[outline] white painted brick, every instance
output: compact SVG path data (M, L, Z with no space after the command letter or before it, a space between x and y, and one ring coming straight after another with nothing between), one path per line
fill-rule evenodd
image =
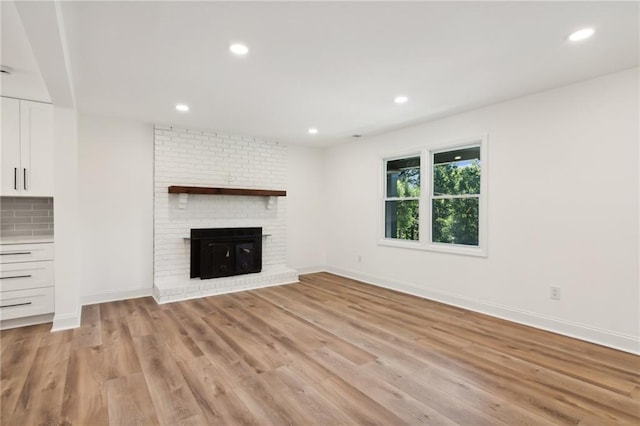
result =
M189 236L191 228L236 227L263 226L263 232L273 235L263 238L263 269L270 270L284 267L286 260L286 198L278 198L272 209L267 209L267 199L260 197L197 195L190 195L185 209L179 209L177 195L167 193L167 187L171 185L238 187L269 189L286 189L286 146L275 142L202 130L195 130L164 126L155 126L154 210L154 281L159 282L166 280L183 282L189 278L189 243L183 239ZM233 280L222 283L219 279L202 281L217 292L233 291L239 288L256 287L263 278L258 277L254 282L248 275L245 280ZM200 287L187 290L176 290L176 299L183 298L185 294L202 294ZM189 285L194 286L192 279Z

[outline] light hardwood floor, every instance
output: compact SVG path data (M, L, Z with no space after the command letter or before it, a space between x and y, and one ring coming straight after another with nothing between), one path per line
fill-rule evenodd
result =
M68 425L192 425L289 424L294 425L381 424L459 424L463 425L574 424L587 425L640 424L640 357L361 283L327 273L306 275L296 284L162 305L147 297L84 307L80 329L49 333L50 324L1 332L1 425L63 424Z

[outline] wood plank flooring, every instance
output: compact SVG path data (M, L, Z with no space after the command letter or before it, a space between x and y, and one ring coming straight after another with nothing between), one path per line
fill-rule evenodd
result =
M6 425L303 425L399 424L470 425L533 425L570 424L587 425L640 424L640 357L321 272L300 277L301 283L162 305L147 297L84 307L81 328L50 334L48 324L0 332L1 424Z

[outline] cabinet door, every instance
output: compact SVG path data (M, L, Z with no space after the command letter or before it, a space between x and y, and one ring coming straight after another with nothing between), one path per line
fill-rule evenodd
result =
M0 180L0 195L11 196L19 195L22 183L20 177L21 169L20 160L20 101L16 99L0 97L1 120L0 125L1 129L0 134L0 165L1 169Z
M28 101L20 101L20 119L21 165L20 176L22 184L22 195L31 196L53 196L53 105Z
M2 112L0 148L1 155L0 162L1 167L0 178L0 195L13 196L53 196L53 110L50 104L19 100L10 98L1 98L1 108Z

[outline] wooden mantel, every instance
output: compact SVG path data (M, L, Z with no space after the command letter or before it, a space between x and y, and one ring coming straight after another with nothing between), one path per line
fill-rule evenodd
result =
M286 196L286 190L269 190L259 189L237 188L207 187L179 186L168 186L168 192L174 194L201 194L224 195L265 196L265 197Z

